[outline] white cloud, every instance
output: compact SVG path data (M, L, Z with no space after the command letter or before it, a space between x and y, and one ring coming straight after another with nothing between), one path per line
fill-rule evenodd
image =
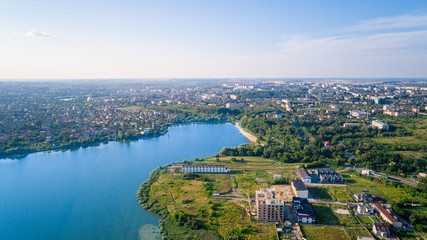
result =
M28 37L41 37L50 38L52 35L49 33L42 32L36 31L32 30L34 31L29 31L25 33L21 34L22 33L16 33L15 31L14 35Z
M381 51L396 51L409 50L413 47L418 47L413 51L427 50L427 30L422 31L400 32L367 35L361 36L334 36L323 38L317 38L310 39L294 36L279 44L279 46L284 53L297 55L306 54L310 55L322 53L325 54L341 53L341 54L370 53Z
M419 27L423 27L427 26L427 15L402 15L398 16L379 18L369 20L361 21L356 26L352 26L347 29L353 31L365 31L374 30L389 29L408 28Z

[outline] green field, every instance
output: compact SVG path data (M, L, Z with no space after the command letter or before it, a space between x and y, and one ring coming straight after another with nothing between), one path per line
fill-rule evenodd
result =
M152 211L166 211L171 214L178 211L181 211L190 216L193 220L201 222L204 228L192 231L186 227L180 227L168 218L166 223L173 236L177 239L183 239L200 234L205 234L202 236L210 236L206 230L217 232L222 236L228 236L238 229L253 228L249 233L252 239L268 239L274 235L274 224L269 224L252 222L245 209L235 203L222 200L212 201L212 197L207 189L213 188L211 192L228 192L234 181L229 174L204 174L196 175L196 179L187 180L182 173L176 173L162 172L156 182L152 185L149 193L153 203ZM241 175L236 176L237 182Z
M317 221L319 224L334 225L343 225L347 226L352 225L359 225L359 224L350 213L349 215L345 214L339 214L335 212L335 210L340 209L348 210L346 206L340 205L328 205L312 204L313 210L314 210Z
M398 201L405 198L410 201L419 202L419 199L415 198L402 187L387 186L383 184L375 182L369 180L358 176L354 174L344 173L346 174L342 174L347 184L347 187L352 194L361 192L367 190L370 194L374 195L384 201L390 203L393 201Z
M379 138L375 139L376 142L390 146L395 145L403 146L412 149L419 149L425 153L425 149L427 149L427 117L423 116L419 116L417 117L409 117L401 118L387 117L387 121L389 124L399 128L402 128L412 133L412 136L398 137L391 137Z
M413 158L418 159L422 157L427 155L427 153L426 152L414 151L394 151L394 153L397 153L403 155L405 157Z
M346 202L354 202L354 200L352 196L350 196L346 188L346 187L331 186L327 186L325 187L311 187L309 188L314 194L316 196L321 200L326 201L336 201L345 203Z
M205 174L204 176L208 177L209 179L215 183L215 187L216 193L217 193L221 194L230 192L232 188L232 180L230 175L226 174Z
M404 240L419 240L420 238L416 233L412 232L400 231L398 231L394 233L401 239Z
M310 224L301 224L301 231L303 232L304 236L307 240L324 240L328 239L339 240L355 240L359 236L370 237L370 234L362 227L353 226L351 227L327 226L322 226Z
M296 163L292 164L282 163L271 159L267 159L260 157L218 157L219 161L215 160L218 159L214 157L212 158L205 159L201 161L209 164L225 164L228 168L233 169L245 169L252 170L250 169L269 170L267 169L274 170L294 170L298 169L301 165L301 163ZM244 159L244 162L232 162L231 159L236 158L237 160Z

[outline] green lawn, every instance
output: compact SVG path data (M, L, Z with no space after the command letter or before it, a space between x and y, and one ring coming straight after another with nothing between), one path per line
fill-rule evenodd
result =
M327 205L313 204L312 206L315 213L316 218L319 224L336 225L347 225L345 226L354 225L359 225L359 224L350 213L349 215L345 214L339 214L335 212L335 210L340 209L348 210L346 206L340 205Z
M227 193L231 191L232 185L231 176L228 174L206 174L203 176L207 176L211 181L214 181L215 185L215 193L224 194L222 193Z
M320 226L313 224L301 224L301 230L303 233L305 238L309 240L324 240L328 239L339 240L355 240L359 236L370 237L370 234L362 227L349 227L327 226Z
M347 184L347 188L349 189L352 194L361 192L366 190L371 194L376 196L380 198L380 199L389 203L393 201L398 201L405 198L409 199L409 201L419 202L419 200L414 197L409 193L403 187L399 187L387 186L381 183L372 182L367 179L361 178L354 174L350 174L346 173L347 174L342 174Z
M412 232L400 231L398 231L394 233L401 239L404 240L416 240L420 239L418 235L416 233Z
M346 188L346 187L331 186L328 186L324 187L310 187L310 191L312 191L320 200L329 201L336 201L345 203L346 202L354 202L354 200L352 196L350 196Z
M267 169L282 170L294 170L298 169L301 165L301 163L295 163L291 164L283 163L270 159L266 159L261 157L251 157L245 156L243 157L220 157L218 162L215 157L205 159L200 162L210 164L223 164L232 169L256 169L263 170ZM236 158L238 161L242 158L245 160L242 162L232 162L230 158Z

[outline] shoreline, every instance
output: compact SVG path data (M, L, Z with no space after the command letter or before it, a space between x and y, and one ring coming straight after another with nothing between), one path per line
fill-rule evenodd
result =
M38 150L28 149L22 150L22 153L16 153L4 155L0 155L0 160L19 160L25 158L31 154L47 152L53 152L68 151L77 150L81 148L97 147L103 144L108 144L114 142L128 142L139 141L145 139L149 139L159 137L167 133L170 127L181 126L179 125L196 124L218 124L230 122L225 120L206 120L204 121L187 121L170 124L167 124L160 128L158 133L151 134L128 138L118 139L109 138L105 139L100 139L84 144L80 143L76 145L69 145L58 147L53 147L42 150Z
M235 126L239 131L239 132L247 138L252 142L256 142L258 139L257 137L250 133L246 131L242 128L239 126L239 122L236 122Z

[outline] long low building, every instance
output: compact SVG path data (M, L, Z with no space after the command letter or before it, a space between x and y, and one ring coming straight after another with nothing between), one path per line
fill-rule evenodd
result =
M402 228L403 225L401 221L399 221L397 217L393 214L381 204L377 202L376 202L374 203L373 204L375 209L377 213L379 213L382 219L387 222L391 224L395 228Z
M182 168L182 172L192 172L211 173L228 173L231 171L224 165L183 165Z

